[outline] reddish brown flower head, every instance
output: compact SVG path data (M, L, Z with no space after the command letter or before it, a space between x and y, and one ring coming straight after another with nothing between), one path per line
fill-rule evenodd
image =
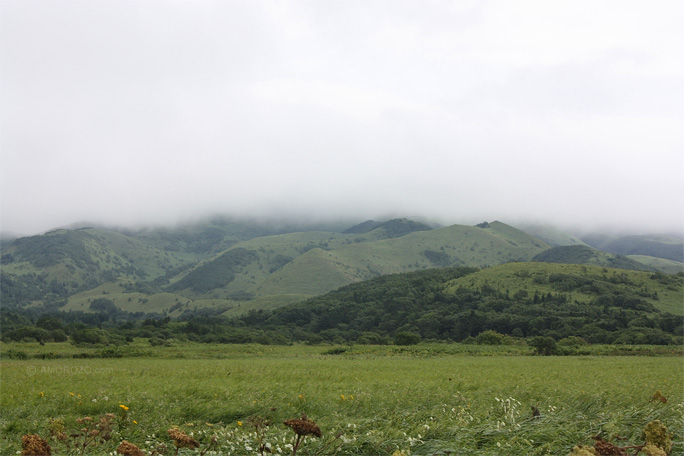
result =
M304 417L301 419L291 419L284 422L285 425L293 429L293 430L298 436L302 436L313 435L320 438L322 434L320 429L313 420Z
M145 454L140 448L133 444L125 440L124 439L116 450L117 453L124 456L145 456Z
M178 429L172 428L167 431L170 437L174 442L177 448L182 448L184 447L189 448L197 448L201 445L195 439L187 435Z
M51 456L51 448L46 440L42 439L37 433L32 435L26 435L22 436L22 456Z

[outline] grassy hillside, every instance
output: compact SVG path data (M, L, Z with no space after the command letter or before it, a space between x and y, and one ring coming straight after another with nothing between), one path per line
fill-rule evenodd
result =
M448 293L456 293L458 289L479 290L490 287L503 295L529 297L560 293L566 294L568 301L576 301L586 303L593 301L603 293L620 292L633 294L658 309L678 315L684 315L682 277L672 276L656 273L605 268L601 267L568 264L532 263L512 263L481 270L464 278L450 282L446 288Z
M170 227L161 227L124 232L129 236L139 239L148 244L163 250L186 253L196 257L206 258L218 254L234 245L251 239L289 233L319 231L341 231L347 226L339 222L322 223L269 219L253 219L222 217L214 217L206 220Z
M653 234L651 235L638 235L622 236L598 234L588 234L581 236L582 240L592 247L611 253L623 255L644 255L672 260L679 262L684 262L684 243L682 239L670 236Z
M681 343L683 277L638 271L632 271L589 266L537 263L512 263L480 270L469 268L444 268L381 276L368 281L352 284L300 303L282 307L269 312L252 313L237 318L234 326L252 331L265 330L286 335L287 339L342 341L355 341L361 343L383 343L403 337L417 340L421 338L459 341L491 331L517 337L545 336L560 339L575 336L593 343L647 343L662 344ZM492 336L501 343L500 336Z
M152 281L166 273L186 264L187 260L179 257L170 252L157 249L135 239L110 231L91 229L57 230L44 235L18 239L2 251L2 272L19 286L14 289L25 288L32 288L39 291L37 299L49 302L65 298L75 293L94 288L102 284L123 278L132 281ZM4 304L22 304L22 295L13 295L10 300L4 300Z
M322 232L294 233L256 238L238 244L217 257L206 262L182 277L174 280L168 290L191 298L240 299L244 301L257 300L254 305L247 303L239 307L244 311L258 307L263 298L283 295L305 297L315 296L348 284L387 274L458 265L471 265L482 267L512 261L527 261L549 246L519 230L499 222L494 222L483 227L457 225L436 229L416 229L422 226L400 220L395 223L383 224L363 233L349 234ZM228 271L225 266L226 256L234 257L239 248L246 260ZM409 227L412 231L402 236L390 236ZM204 286L211 277L222 277L210 286Z
M586 245L587 244L574 235L552 226L548 225L525 225L520 228L529 234L534 236L552 246Z
M643 255L628 255L627 258L643 264L650 269L662 272L666 274L676 274L684 272L684 263L672 260Z
M637 270L648 270L653 271L656 270L644 264L632 259L619 255L608 254L584 245L574 245L570 246L559 246L545 251L535 256L532 260L540 262L578 264L600 266L622 269Z
M214 218L201 223L128 232L89 228L53 231L44 235L18 239L2 247L2 305L27 307L90 311L92 302L102 298L122 311L175 317L196 311L234 315L252 310L269 309L317 296L346 285L389 274L458 266L486 268L507 263L535 260L583 263L622 268L667 267L669 271L679 271L682 263L638 257L642 263L597 251L581 245L554 248L534 236L501 222L483 223L476 226L456 225L438 228L404 218L380 222L370 221L344 229L333 230L335 224L319 225L302 223ZM669 302L666 292L660 299Z

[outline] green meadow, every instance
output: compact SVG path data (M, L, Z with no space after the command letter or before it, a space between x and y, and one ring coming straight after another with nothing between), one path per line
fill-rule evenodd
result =
M422 344L410 347L382 346L280 346L183 344L172 347L154 347L135 343L126 356L118 358L73 358L89 354L69 344L2 344L0 438L0 455L20 454L22 434L38 434L49 441L54 454L112 454L124 439L150 454L175 454L176 448L166 432L174 425L201 444L197 449L181 448L177 454L217 454L226 455L293 454L294 432L282 423L306 414L321 429L321 438L307 436L296 452L305 455L568 455L576 445L592 445L595 434L620 446L639 445L645 424L659 419L673 435L672 454L684 454L684 367L681 356L601 356L559 357L526 356L525 348L464 346L459 344ZM97 418L112 412L111 439L88 442L79 433L85 417ZM56 429L68 436L59 442Z

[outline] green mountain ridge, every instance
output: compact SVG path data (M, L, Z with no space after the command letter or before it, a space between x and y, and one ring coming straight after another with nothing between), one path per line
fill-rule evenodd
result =
M283 295L295 295L303 298L317 295L348 284L387 274L458 265L465 265L481 267L513 261L528 261L536 254L550 247L546 244L514 228L499 222L494 222L485 228L457 225L442 228L413 230L402 236L396 236L396 230L387 233L385 224L361 234L342 234L318 232L308 233L296 233L252 239L236 245L217 258L205 263L173 284L168 290L193 299L198 298L231 299L241 289L249 298ZM208 276L229 277L220 271L226 255L238 248L245 255L249 255L251 260L238 266L239 271L232 271L228 282L210 288L198 287L193 282L205 282ZM415 227L402 220L388 226L403 230L406 226ZM275 260L279 258L284 263L281 268Z
M94 300L102 298L124 311L162 314L174 317L196 310L206 309L233 315L253 310L274 308L326 293L337 288L383 275L457 266L484 268L511 262L527 262L560 252L538 238L505 223L485 222L476 226L456 225L437 228L407 219L395 219L382 222L367 221L348 228L340 223L311 224L282 221L278 223L217 217L201 223L141 230L109 230L102 228L59 229L39 236L20 238L2 245L2 277L0 281L3 306L56 308L89 311ZM679 263L641 256L643 262L611 263L609 255L595 250L594 257L603 258L602 266L630 265L634 270L647 263L642 269L665 268L675 271Z

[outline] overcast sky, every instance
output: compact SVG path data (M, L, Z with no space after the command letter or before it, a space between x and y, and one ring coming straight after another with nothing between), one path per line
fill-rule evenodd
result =
M399 1L326 1L1 0L0 4L1 230L29 234L84 220L119 224L174 222L215 212L238 214L283 214L377 218L387 215L423 216L453 223L526 220L658 231L681 230L684 222L684 63L682 56L684 3L680 1L571 0Z

